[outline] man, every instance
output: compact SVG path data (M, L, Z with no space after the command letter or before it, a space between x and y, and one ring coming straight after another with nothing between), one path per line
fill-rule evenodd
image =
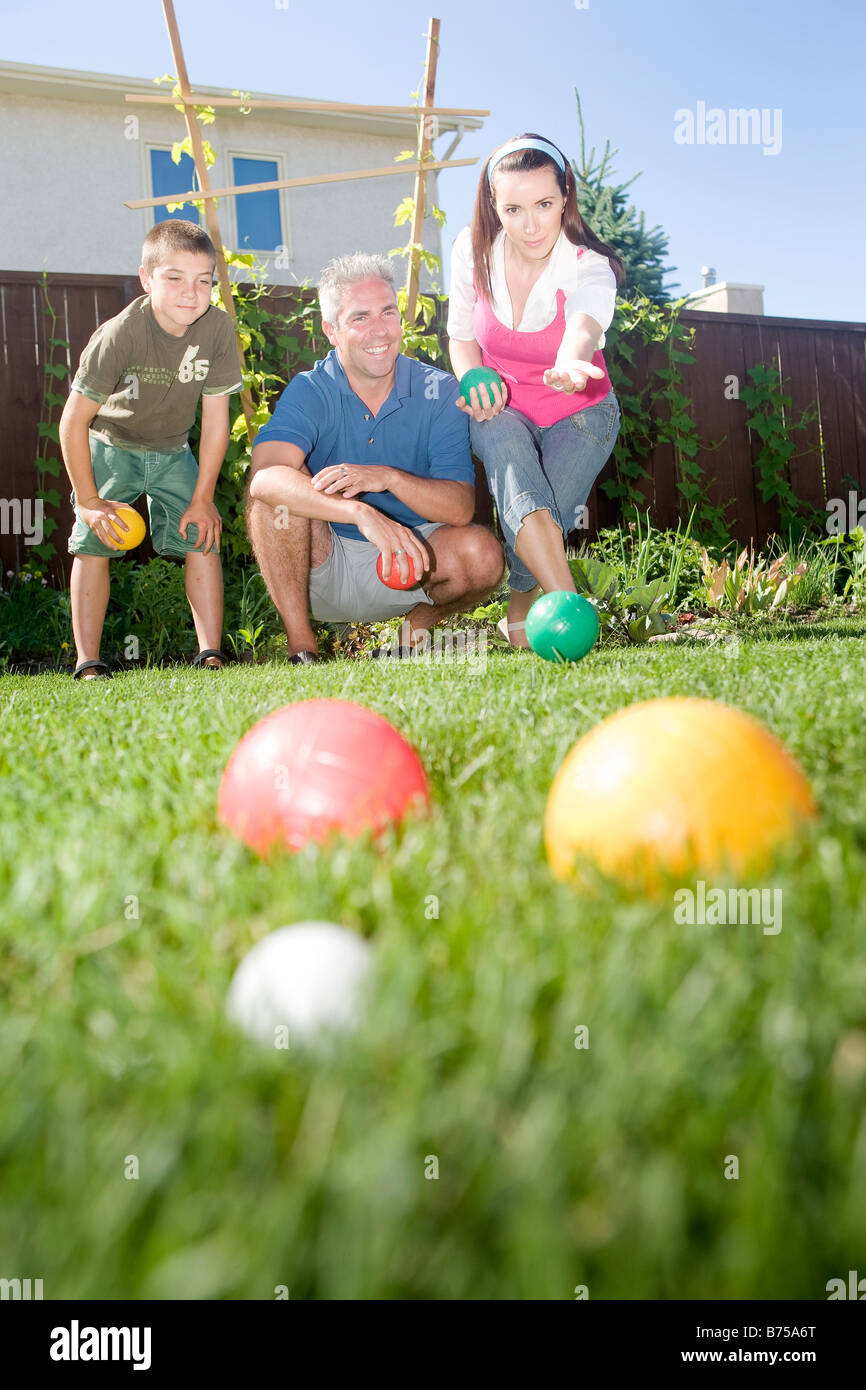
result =
M324 331L334 349L309 372L298 374L285 389L268 424L260 432L253 447L247 523L251 543L268 588L286 627L290 660L298 665L320 659L310 617L322 621L377 621L406 614L401 630L401 653L423 647L430 629L443 617L472 608L494 592L504 573L502 546L488 529L474 524L474 477L466 418L454 405L460 391L454 378L400 353L402 329L391 265L387 258L358 253L332 261L322 273L319 295ZM375 573L380 552L386 576L396 556L402 583L410 577L409 561L422 583L404 591L388 588Z

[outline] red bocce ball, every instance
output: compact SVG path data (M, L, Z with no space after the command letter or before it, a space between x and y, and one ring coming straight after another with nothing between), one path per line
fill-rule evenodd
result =
M398 590L406 590L415 587L419 581L415 572L413 560L410 554L406 556L409 572L406 582L401 581L399 563L399 558L393 554L390 575L386 578L384 574L383 556L380 552L377 560L376 569L379 579L390 588Z
M385 718L358 704L335 699L313 699L280 708L260 721L241 738L226 767L219 791L218 814L221 821L260 856L277 847L296 851L309 842L322 842L334 831L353 838L369 830L376 833L411 812L426 810L431 796L423 766L416 752Z

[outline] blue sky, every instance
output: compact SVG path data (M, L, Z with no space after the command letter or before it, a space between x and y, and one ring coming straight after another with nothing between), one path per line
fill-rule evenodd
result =
M421 79L427 19L434 12L443 22L436 101L445 106L490 108L484 129L465 138L457 154L481 157L521 128L542 131L573 155L579 142L573 87L579 90L590 144L618 149L614 167L622 179L643 170L630 192L637 207L666 231L678 294L699 287L701 265L714 265L720 279L764 285L766 314L866 322L863 72L866 65L866 7L861 0L499 0L493 5L449 0L287 0L174 0L192 83L348 101L405 105ZM170 53L159 0L81 0L74 6L53 0L22 10L19 0L0 0L6 60L152 77L171 69ZM780 143L778 154L764 154L762 143L732 143L727 123L714 127L725 143L676 143L676 111L698 113L700 102L708 109L756 108L767 113L766 146ZM478 168L442 173L439 198L448 217L445 250L470 216Z

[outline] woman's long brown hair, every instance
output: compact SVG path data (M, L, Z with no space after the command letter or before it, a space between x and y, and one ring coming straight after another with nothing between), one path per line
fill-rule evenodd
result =
M576 183L571 164L563 157L565 171L560 170L553 157L531 147L516 151L504 157L494 168L493 180L499 172L523 172L550 167L556 176L562 194L566 199L562 224L567 237L574 245L587 247L606 257L614 273L618 287L625 281L625 271L622 262L612 247L602 242L583 219L578 209ZM483 167L476 198L471 227L471 234L476 288L489 300L493 298L491 280L491 256L493 244L502 226L495 209L492 190L488 181L486 161ZM512 139L538 139L552 145L545 137L532 133L524 133Z

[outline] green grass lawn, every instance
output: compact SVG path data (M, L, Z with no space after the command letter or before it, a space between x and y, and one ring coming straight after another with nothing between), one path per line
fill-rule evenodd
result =
M110 682L76 683L61 675L2 677L0 1023L0 1277L43 1278L45 1298L269 1298L283 1284L294 1298L570 1299L581 1284L593 1299L825 1298L826 1280L866 1266L866 620L824 618L808 626L760 625L726 649L697 642L598 652L565 670L515 652L491 652L486 671L467 664L341 661L312 671L273 664L203 673L181 668L123 673ZM777 864L770 881L784 891L784 930L765 936L759 926L676 926L672 904L631 899L612 888L593 901L554 881L546 865L541 828L549 783L572 742L602 718L633 701L676 693L725 700L762 718L802 763L822 811L817 827ZM357 700L388 716L419 750L431 779L434 813L383 844L340 845L263 864L217 826L215 808L222 768L244 730L280 704L321 695ZM362 1028L330 1059L260 1048L234 1033L223 1012L230 976L251 944L276 927L310 918L340 922L371 938L378 978ZM748 805L753 770L744 765L735 817ZM725 1179L727 1155L739 1158L739 1179ZM589 1048L574 1048L577 1026L589 1027Z

